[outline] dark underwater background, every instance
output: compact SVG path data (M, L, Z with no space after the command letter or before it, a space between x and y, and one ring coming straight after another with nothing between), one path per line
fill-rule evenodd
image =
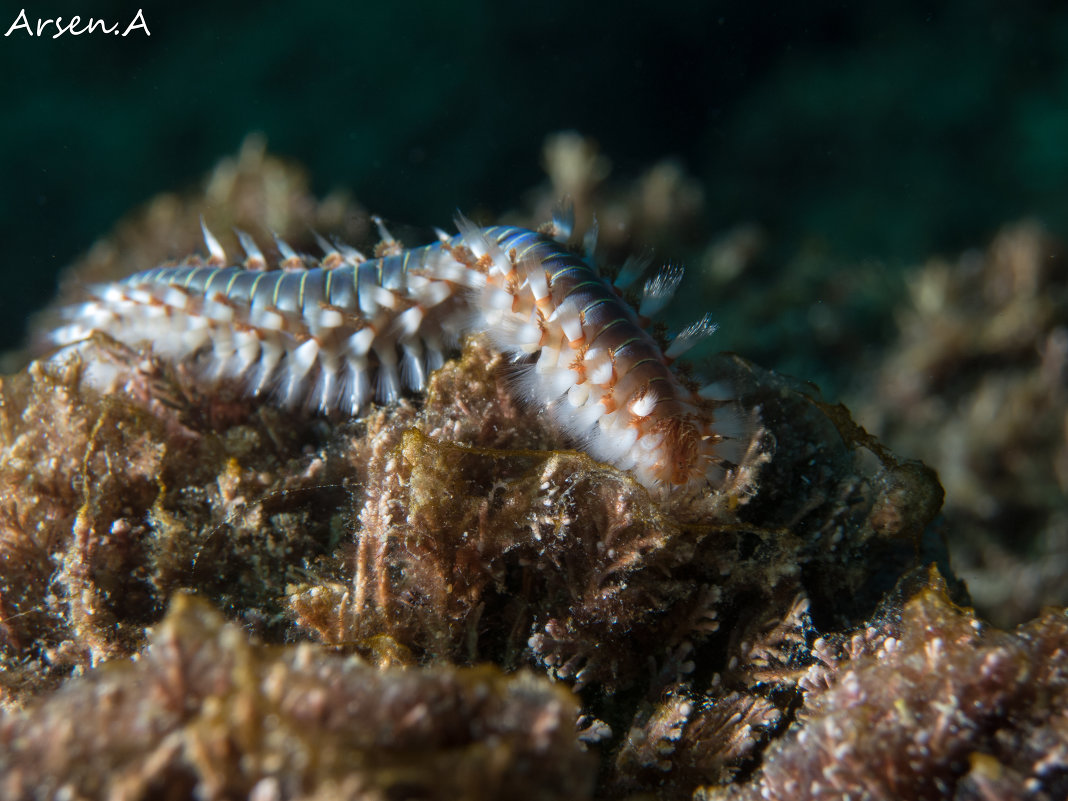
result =
M1005 224L1036 219L1053 237L1065 237L1068 194L1068 6L1060 2L902 1L892 3L564 2L423 2L189 3L143 6L145 32L32 37L19 27L0 40L3 289L0 293L0 352L20 347L31 315L54 296L58 274L130 211L160 192L190 189L252 132L263 133L271 153L305 166L318 196L340 187L396 225L449 227L456 209L488 219L522 205L528 192L546 180L541 147L557 131L574 130L596 143L613 168L608 181L627 186L657 161L671 158L700 188L699 219L674 242L657 244L656 256L701 267L703 251L717 236L755 225L761 250L741 275L718 283L691 278L668 323L677 327L709 310L722 326L713 345L818 384L827 398L871 398L865 387L898 331L910 280L931 257L985 248ZM27 5L0 3L0 33L20 18L96 17L124 28L139 10L136 3L83 0ZM1040 552L1068 562L1068 517L1061 484L1053 479L1040 501L1043 531L1052 531ZM993 528L1010 539L1033 518L1013 519L1011 504Z
M456 209L505 210L542 177L539 152L546 134L571 128L597 140L622 180L663 156L675 157L704 184L704 224L710 232L753 220L765 228L778 254L816 247L828 269L871 258L894 272L928 255L982 244L1003 221L1034 214L1060 233L1068 204L1068 9L1058 2L732 3L724 2L592 3L424 2L401 3L159 3L143 9L150 36L94 34L30 37L22 27L0 40L4 256L0 338L7 348L19 342L28 312L53 295L55 274L133 207L159 192L190 186L253 130L265 133L271 151L306 164L318 192L343 186L380 215L417 226L448 225ZM139 7L134 3L85 0L25 6L27 19L90 16L127 25ZM0 4L0 29L14 25L24 4ZM731 299L711 298L714 313Z

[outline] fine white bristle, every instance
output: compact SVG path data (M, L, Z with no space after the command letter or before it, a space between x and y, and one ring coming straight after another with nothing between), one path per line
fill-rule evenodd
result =
M599 227L596 217L594 217L589 228L586 232L583 238L583 248L585 259L590 266L596 270L594 258L598 239Z
M393 402L399 397L401 385L397 367L397 358L396 353L392 346L375 347L375 353L379 360L379 370L377 375L376 398L380 403L388 404Z
M295 266L303 266L303 261L299 255L286 241L282 239L278 233L272 232L275 243L282 257L282 266L291 268Z
M621 290L629 288L648 268L652 260L650 255L644 255L640 256L630 256L624 262L613 282L613 286Z
M265 257L256 244L253 238L247 233L238 229L234 229L242 248L246 255L244 266L248 269L260 270L265 269L267 263Z
M384 221L380 216L374 215L371 218L376 227L380 237L381 242L386 245L393 245L397 242L385 225Z
M335 254L339 256L341 255L335 245L327 240L316 231L312 231L313 237L323 254L323 260L325 261Z
M351 266L357 266L367 261L367 257L361 252L355 248L341 243L335 242L335 247L344 259L345 263Z
M575 214L574 205L570 200L566 200L554 207L552 215L552 236L557 242L565 243L570 239L574 226Z
M227 258L224 250L216 238L207 227L202 215L200 219L202 233L206 247L209 253L208 263L214 266L224 266L227 262Z

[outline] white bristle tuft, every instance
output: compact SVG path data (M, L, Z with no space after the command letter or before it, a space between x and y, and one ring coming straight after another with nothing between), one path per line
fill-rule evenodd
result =
M178 287L172 286L167 288L163 296L163 302L170 307L177 309L185 309L190 297L188 292Z
M342 401L350 413L355 414L360 412L371 400L371 377L366 360L349 358L346 361L343 373L342 386L339 391Z
M416 391L421 391L425 388L427 378L423 363L422 349L417 340L402 344L403 355L401 360L400 373L404 386Z
M424 317L424 311L418 306L412 306L397 316L394 325L394 329L403 338L407 338L412 336L418 331Z
M586 383L572 385L567 392L567 398L569 403L574 407L580 407L586 404L589 397L589 388Z
M707 314L689 326L677 335L665 352L665 356L670 359L676 359L716 331L718 326L712 320L710 315Z
M369 292L377 305L391 310L397 309L401 304L400 297L392 291L375 284L369 287Z
M638 418L643 418L648 416L655 408L658 399L653 393L647 392L634 400L630 403L629 408L632 414Z
M344 323L344 317L339 310L332 308L323 308L319 316L319 325L325 329L341 327Z
M249 376L248 385L252 394L258 395L264 392L269 385L275 369L285 352L283 348L270 340L264 340L261 344L261 351L260 358L256 366L256 370Z
M270 330L278 331L282 330L285 324L285 319L282 313L276 309L262 309L256 316L253 321L261 327Z
M543 401L549 402L557 399L566 394L572 386L576 384L579 376L574 370L557 368L544 373L543 388Z
M360 357L364 356L370 351L375 338L375 332L373 328L367 326L349 337L348 342L349 349L353 355Z
M454 223L465 244L470 248L473 241L480 239L483 236L480 228L474 224L471 220L458 211L454 216ZM476 256L482 254L476 253Z
M483 307L499 311L510 310L513 304L514 296L505 289L488 287L483 293Z
M594 347L588 350L585 357L585 368L588 379L596 384L605 385L611 380L613 373L613 364L608 351L603 348Z
M717 407L715 414L715 429L717 434L725 438L737 441L746 440L751 436L754 426L753 422L743 411L737 403L730 402Z
M643 290L643 295L639 309L639 314L647 318L655 316L670 302L682 279L685 270L679 265L667 264L655 276L647 281Z
M546 374L556 369L560 353L558 349L551 347L543 347L540 355L535 367L536 371L543 374Z
M232 368L234 376L244 375L259 359L261 355L261 346L259 338L252 332L236 332L235 337L235 362Z
M575 343L583 340L584 335L578 310L573 302L564 300L554 311L547 322L554 322L558 323L570 343Z
M290 360L291 370L295 375L300 376L306 375L315 362L319 353L319 344L314 338L310 338L302 344L290 352Z
M204 315L212 321L220 323L228 323L232 322L234 314L234 310L232 306L225 302L212 298L205 302L203 308Z
M614 435L614 447L619 451L624 453L631 450L638 438L638 431L633 427L628 427Z

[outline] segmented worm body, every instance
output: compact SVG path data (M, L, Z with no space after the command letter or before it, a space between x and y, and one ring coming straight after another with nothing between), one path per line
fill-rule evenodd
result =
M680 276L672 269L649 281L638 313L589 263L547 234L505 225L479 229L461 220L459 234L421 248L404 250L383 230L382 256L368 260L349 247L326 245L322 261L312 261L279 242L282 259L278 269L272 269L249 235L238 233L247 256L242 266L228 265L224 250L205 228L209 256L135 274L120 282L95 288L89 301L68 310L69 323L52 333L55 344L77 343L99 330L131 346L148 346L163 359L194 362L208 379L237 379L252 395L268 395L285 406L359 414L373 401L391 403L405 387L419 392L464 334L482 330L517 363L515 389L526 402L546 406L557 423L595 458L630 471L651 490L719 482L741 455L748 431L732 401L715 397L723 388L694 390L672 371L671 361L714 328L706 318L682 332L665 352L642 324L670 298ZM556 231L566 238L570 227L558 220Z

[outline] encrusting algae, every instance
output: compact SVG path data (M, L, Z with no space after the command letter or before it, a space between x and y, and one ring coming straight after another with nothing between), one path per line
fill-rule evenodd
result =
M83 384L83 360L37 361L0 384L0 648L3 700L0 765L9 797L31 797L39 781L81 798L150 798L167 786L172 798L586 798L652 793L665 799L778 790L783 764L821 769L828 727L855 733L855 753L879 746L873 731L845 725L855 715L878 716L891 699L872 690L849 709L825 701L879 668L864 661L895 637L895 658L923 655L940 636L948 659L982 666L985 637L1015 660L1018 652L1049 666L1010 680L1035 690L1047 684L1059 718L985 719L953 728L952 748L929 742L924 764L963 799L974 780L961 744L1054 737L1064 718L1063 689L1053 655L1068 642L1054 615L1040 636L983 631L967 611L956 610L925 635L909 610L953 608L926 566L943 555L932 525L943 498L935 475L919 463L900 461L811 389L726 354L708 366L762 422L750 447L719 490L659 499L628 474L579 452L542 411L515 402L507 362L483 335L467 338L460 354L432 374L425 396L380 407L359 420L282 411L98 335L84 346L113 366L121 390L104 395ZM204 194L235 216L271 209L273 227L300 245L300 222L332 220L323 230L358 229L343 197L317 204L300 174L251 145L212 175ZM171 244L196 238L204 199L166 197L151 203L75 269L105 280L164 259ZM985 752L1054 798L1066 775L1061 757L1029 767L1003 750ZM942 687L999 703L1012 691L1008 675L964 690L968 677L946 670ZM896 685L906 706L931 698L931 686L911 674ZM582 199L595 205L604 172L588 154L571 162L592 165ZM661 219L636 202L628 207L646 229ZM257 225L245 218L207 221L216 230ZM669 204L678 175L653 194Z

